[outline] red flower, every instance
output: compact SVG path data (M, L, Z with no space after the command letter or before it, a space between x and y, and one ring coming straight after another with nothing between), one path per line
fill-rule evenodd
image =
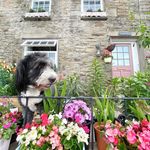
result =
M31 127L31 126L28 122L25 126L26 129L30 129Z
M43 127L44 126L48 125L49 121L48 120L48 114L43 114L41 115L42 123Z
M141 121L141 126L144 127L148 127L149 121L148 123L147 119L145 119Z

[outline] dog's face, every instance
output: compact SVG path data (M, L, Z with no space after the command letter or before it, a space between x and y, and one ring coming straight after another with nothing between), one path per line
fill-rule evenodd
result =
M46 55L47 54L39 53L35 53L33 54L32 54L25 56L25 58L20 61L17 66L16 79L16 85L18 92L26 91L28 86L31 85L32 85L36 88L38 88L41 90L49 87L56 79L57 75L55 71L53 70L53 66Z

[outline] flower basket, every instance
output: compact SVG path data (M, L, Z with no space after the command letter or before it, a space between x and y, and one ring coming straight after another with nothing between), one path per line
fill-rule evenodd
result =
M12 139L7 140L3 139L0 139L0 149L3 150L8 150L9 148L10 140Z
M108 64L110 64L112 61L112 56L108 56L110 57L104 57L104 62Z
M105 127L104 126L103 124L99 125L97 121L94 125L94 128L96 133L96 137L98 150L106 150L107 146L106 139L105 141L105 136L100 134L101 130Z

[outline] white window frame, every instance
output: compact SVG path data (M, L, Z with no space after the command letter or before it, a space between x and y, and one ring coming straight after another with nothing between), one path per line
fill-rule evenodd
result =
M49 5L49 11L48 12L51 12L51 0L32 0L31 8L33 9L33 4L34 4L34 2L38 2L38 5L39 5L39 3L41 1L45 2L45 1L49 1L50 4ZM40 7L38 6L38 8ZM38 11L37 12L38 13ZM45 3L44 3L45 4ZM47 11L46 12L47 12Z
M26 40L20 45L24 47L24 52L23 56L24 56L31 53L39 52L49 54L55 54L55 58L54 62L57 68L58 68L58 41L56 40L52 40L44 39L46 40L42 39L44 40ZM29 47L49 47L50 46L51 47L56 46L56 51L31 51L30 52ZM40 42L38 43L44 42L42 41L47 42L44 46L44 43L43 45L37 44L32 44L35 42ZM48 44L48 42L53 42L53 44ZM27 44L27 42L31 42L31 44Z
M85 12L84 9L84 0L81 0L81 12L84 13ZM100 0L101 6L101 8L100 8L103 13L104 9L104 0ZM92 13L91 11L90 13ZM93 13L95 13L94 11ZM99 13L101 13L100 11Z

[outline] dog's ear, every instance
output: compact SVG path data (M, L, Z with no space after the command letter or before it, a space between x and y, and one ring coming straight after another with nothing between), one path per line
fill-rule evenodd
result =
M25 91L27 87L25 86L27 85L26 82L27 82L26 79L27 78L26 75L27 75L26 70L26 65L24 61L22 59L18 64L16 70L16 87L18 92L20 93L21 91Z

